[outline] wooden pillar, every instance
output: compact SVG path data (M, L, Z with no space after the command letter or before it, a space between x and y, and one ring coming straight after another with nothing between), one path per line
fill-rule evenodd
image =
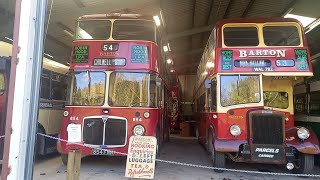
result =
M81 152L78 150L72 150L72 151L68 153L68 157L67 172L67 180L78 180L80 179L80 175L81 157Z

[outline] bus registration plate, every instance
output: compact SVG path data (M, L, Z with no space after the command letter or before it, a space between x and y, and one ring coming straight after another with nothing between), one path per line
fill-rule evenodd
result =
M101 155L114 156L115 153L113 152L115 151L103 149L93 149L91 153L93 155Z

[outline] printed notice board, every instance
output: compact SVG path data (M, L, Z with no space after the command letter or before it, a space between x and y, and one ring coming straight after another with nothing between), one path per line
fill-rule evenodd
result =
M150 136L131 136L129 142L128 154L127 159L125 177L131 178L154 179L156 151L157 141L156 137Z
M143 45L134 45L132 46L131 47L131 63L138 63L149 64L148 47Z
M307 50L305 49L297 49L296 48L295 53L297 64L297 69L300 70L308 70L309 68L308 61Z
M72 62L75 63L84 63L88 62L89 48L89 46L83 45L79 46L76 46L74 47L73 56Z
M233 54L232 50L222 50L221 53L221 67L222 65L221 69L224 70L232 70L233 65L232 58Z

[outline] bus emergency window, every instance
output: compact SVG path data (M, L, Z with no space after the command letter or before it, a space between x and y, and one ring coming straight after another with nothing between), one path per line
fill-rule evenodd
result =
M270 46L296 46L300 45L300 38L298 30L296 26L266 26L264 27L263 28L263 33L264 41L265 45Z
M154 22L150 21L134 20L118 20L114 22L112 38L116 40L140 40L151 41L156 42L156 30Z
M234 46L257 46L259 43L257 27L226 27L223 29L224 37L224 44L231 47Z
M157 96L155 80L156 76L148 73L142 73L120 72L113 72L110 76L110 82L109 95L108 102L110 106L123 107L156 107Z
M0 73L0 95L3 95L5 90L5 81L4 74L2 73Z
M312 115L320 115L320 91L315 91L317 92L311 92L310 95L310 100L309 107L310 105L309 114Z
M220 101L222 106L227 106L240 104L253 103L257 103L261 101L260 96L260 89L259 76L257 75L222 75L220 81L221 79L221 87L220 91L221 97Z
M80 21L78 22L78 26L76 30L76 39L109 39L111 31L111 22L107 20L88 20L84 21Z
M264 98L264 105L270 107L276 108L287 109L289 105L288 97L288 93L286 92L267 91L266 91L263 92Z
M96 72L85 71L81 72L76 72L70 75L73 77L71 78L72 92L71 96L72 96L71 100L70 105L86 105L90 106L97 105L103 105L104 102L105 90L106 74L103 72Z

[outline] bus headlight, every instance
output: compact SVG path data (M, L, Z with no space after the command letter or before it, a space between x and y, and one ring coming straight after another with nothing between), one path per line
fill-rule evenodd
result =
M133 130L133 134L136 136L140 136L144 135L145 131L145 128L141 125L138 125L134 126Z
M297 134L299 138L303 140L307 139L310 135L310 133L308 129L303 127L302 127L298 129Z
M234 136L239 136L241 133L241 128L237 125L232 125L230 128L230 133Z

